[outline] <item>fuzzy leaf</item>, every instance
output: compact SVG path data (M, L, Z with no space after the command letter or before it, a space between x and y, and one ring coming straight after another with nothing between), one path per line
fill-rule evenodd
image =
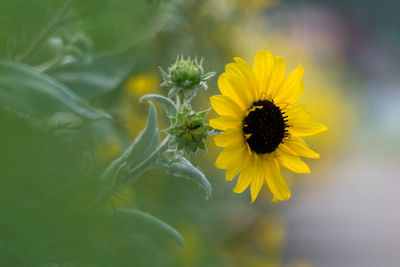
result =
M128 235L136 233L145 233L154 236L155 238L164 237L168 239L172 239L176 243L177 243L183 250L185 246L183 238L178 231L163 221L147 213L140 211L136 209L128 209L118 208L112 211L111 211L106 214L106 223L112 231L116 231L123 232L124 235Z
M175 104L169 99L163 96L155 94L147 94L140 98L141 103L144 100L153 100L159 103L164 107L166 111L168 116L175 116L175 115L177 111Z
M159 132L157 128L157 112L155 107L153 103L149 101L149 115L148 115L146 127L132 143L126 151L118 158L112 163L103 176L106 179L114 179L117 172L121 173L121 166L126 165L125 169L128 171L133 169L148 158L156 149L158 145L159 139Z
M0 61L0 105L10 107L31 115L46 115L61 111L73 111L85 118L90 119L109 119L112 117L109 114L94 107L84 99L77 95L67 87L45 74L39 72L25 65L8 62L4 61Z
M157 128L157 112L155 107L153 103L149 102L150 107L149 110L149 114L147 119L147 123L145 128L136 139L128 149L130 152L127 158L129 168L132 169L139 165L142 162L148 158L156 149L158 145L159 139L159 132Z
M172 176L186 178L196 183L205 191L207 200L210 197L212 192L212 188L209 182L202 172L200 171L190 163L187 159L183 157L179 157L177 160L173 161L170 165L169 172Z

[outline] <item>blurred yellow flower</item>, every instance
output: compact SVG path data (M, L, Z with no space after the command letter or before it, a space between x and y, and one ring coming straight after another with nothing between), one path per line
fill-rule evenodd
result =
M121 208L126 207L131 207L134 201L134 191L132 187L128 187L123 190L123 191L113 195L112 196L109 203L108 207L117 207Z
M114 158L119 155L122 151L122 145L120 139L117 137L119 136L111 135L109 136L108 136L97 145L94 152L95 159L101 161L108 161L113 158Z
M222 95L216 95L209 98L214 109L221 117L209 120L211 126L224 132L215 138L216 145L225 148L218 157L215 164L218 168L226 169L226 180L231 181L239 172L240 174L234 192L241 193L250 185L252 202L256 199L265 180L274 197L273 201L289 199L291 194L280 172L281 165L296 173L310 173L309 167L298 157L319 158L319 155L308 147L301 137L313 135L327 130L326 126L310 121L310 115L303 104L296 104L303 93L304 89L302 78L304 71L300 65L285 77L286 63L281 57L273 56L268 51L262 50L257 53L252 67L241 58L235 58L235 63L231 63L226 66L225 71L219 78L218 85Z
M146 124L146 120L147 106L139 103L139 98L145 94L154 93L158 93L159 84L160 82L159 78L157 74L152 72L142 73L130 77L125 85L124 90L126 97L124 97L121 107L120 113L126 122L124 125L127 132L132 138L136 137L139 132L144 128Z
M237 0L238 3L240 8L242 8L244 7L248 9L256 10L256 11L261 9L270 7L276 5L278 2L278 0Z
M286 234L286 224L283 218L271 214L267 214L257 218L242 231L243 232L238 233L226 243L222 251L224 259L228 266L248 266L263 267L282 266L282 256L284 251Z
M306 260L296 260L291 262L286 265L288 267L314 267L314 265L308 261Z
M188 223L183 226L179 231L185 239L185 249L183 253L180 253L178 258L179 266L201 266L201 259L204 258L206 251L206 247L202 243L202 238L201 234L194 224Z
M158 76L154 73L144 73L134 76L133 76L129 79L125 88L130 94L138 96L142 96L144 94L152 92L157 88L159 84L159 80Z

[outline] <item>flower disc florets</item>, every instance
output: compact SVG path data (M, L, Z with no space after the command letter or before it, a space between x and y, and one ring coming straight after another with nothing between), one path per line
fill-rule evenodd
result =
M204 119L208 112L208 110L196 113L190 109L185 106L182 111L177 113L176 117L172 118L171 119L172 124L170 128L166 130L169 134L173 136L175 141L177 145L178 150L184 150L186 154L192 152L196 153L198 149L207 150L204 142L210 131L212 131L212 128L206 124L205 125Z
M287 117L272 101L266 100L260 100L253 103L248 114L244 119L242 129L244 134L250 136L245 138L251 150L259 154L266 154L275 151L284 138L288 136L287 125Z
M196 57L193 61L190 57L186 60L182 56L177 58L176 62L168 68L168 74L162 69L160 68L161 73L163 78L163 83L160 85L162 86L171 88L169 93L169 97L172 98L178 94L182 92L185 98L191 97L195 94L195 90L199 88L207 89L207 85L206 83L211 77L215 75L215 72L206 73L205 75L202 65L202 59L199 64Z

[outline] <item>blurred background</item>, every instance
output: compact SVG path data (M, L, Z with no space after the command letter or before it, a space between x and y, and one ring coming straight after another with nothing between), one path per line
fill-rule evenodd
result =
M1 114L2 119L1 196L6 221L1 223L0 262L5 266L78 266L67 257L52 253L46 263L35 261L35 265L28 264L32 258L15 252L35 245L33 236L42 235L26 221L25 213L40 204L32 200L47 193L58 194L57 188L68 175L76 177L81 191L61 197L41 214L31 213L37 225L55 225L46 218L54 217L53 208L57 206L58 213L79 217L76 212L92 197L90 182L81 182L79 177L95 177L114 159L121 154L146 125L148 105L138 101L142 95L150 93L167 94L160 86L161 79L158 67L166 68L173 63L178 55L203 57L205 70L222 73L226 64L238 55L251 63L258 50L265 49L286 59L288 72L300 64L305 68L304 80L306 89L301 101L307 105L314 120L326 124L330 130L305 141L322 156L319 160L307 160L312 174L283 173L292 193L292 199L281 203L271 203L272 196L265 185L256 203L250 204L250 190L240 195L231 192L235 182L225 182L224 173L213 165L220 149L215 146L211 137L207 141L208 153L200 152L191 161L203 171L213 187L213 194L207 201L199 187L190 181L168 176L164 170L149 170L131 187L114 198L114 206L134 207L159 218L175 228L185 240L184 250L172 242L145 241L119 242L113 248L134 255L122 263L108 262L100 257L105 249L86 251L86 245L79 246L79 238L63 244L49 242L48 247L62 247L67 251L73 248L100 261L81 262L80 266L377 266L397 266L400 261L400 216L396 203L400 202L399 187L400 109L400 64L399 3L395 1L249 0L71 0L55 1L3 0L0 4L0 70L0 104L19 113L30 114L28 118L41 127L62 128L56 137L46 137L23 125L20 119ZM55 109L44 100L22 90L14 96L6 88L37 85L3 69L5 62L28 65L30 69L55 80L89 102L94 111L84 119L77 113ZM218 93L216 76L209 84L209 89L198 94L192 104L196 110L208 109L210 96ZM84 161L88 153L93 170L89 173L73 173ZM157 105L159 113L158 129L168 128L168 122L161 107ZM113 120L105 119L100 109L112 116ZM39 250L34 259L43 257L44 250ZM4 178L22 175L25 179ZM206 120L217 116L211 111Z

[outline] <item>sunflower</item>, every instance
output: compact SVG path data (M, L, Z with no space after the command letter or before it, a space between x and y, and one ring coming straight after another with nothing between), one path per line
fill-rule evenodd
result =
M250 184L252 204L258 195L265 180L274 197L272 201L281 201L289 199L291 195L290 191L281 174L280 170L281 165L296 173L309 173L310 169L299 157L319 158L319 155L308 147L301 137L313 135L328 130L325 125L310 121L310 115L303 104L296 104L303 93L304 89L302 78L304 71L300 65L284 78L286 65L281 57L271 55L268 51L262 50L257 53L252 68L247 62L240 58L234 58L235 62L226 65L225 72L220 75L218 82L218 86L222 94L210 97L211 105L221 117L209 120L212 127L224 131L214 138L216 145L223 148L215 163L218 168L226 170L226 180L230 181L239 174L237 184L232 190L237 193L242 193Z

